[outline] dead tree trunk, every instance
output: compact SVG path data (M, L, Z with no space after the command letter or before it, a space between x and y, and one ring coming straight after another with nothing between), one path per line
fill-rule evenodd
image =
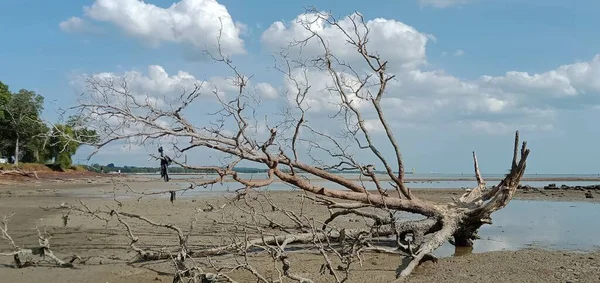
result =
M19 160L19 143L20 141L18 133L17 136L15 143L14 160L14 166L18 166Z
M235 87L234 99L223 100L216 85L213 92L221 108L219 112L209 111L208 116L218 118L203 125L192 125L184 115L185 111L201 93L202 86L198 85L192 91L181 94L178 101L163 107L130 91L126 79L119 83L116 79L89 78L89 94L82 97L77 107L80 117L89 117L90 126L102 136L100 142L93 144L99 148L116 141L138 141L141 145L150 140L164 141L165 137L176 139L173 145L179 155L196 148L203 148L226 155L233 161L223 166L193 166L177 160L180 156L172 156L173 163L191 169L201 169L215 172L217 177L204 184L214 184L230 177L247 189L265 187L278 180L318 197L320 201L330 209L340 209L357 215L375 220L374 226L396 236L398 249L412 260L398 276L405 279L422 260L433 259L432 252L446 242L452 240L456 246L471 246L483 224L490 224L492 213L506 206L514 195L525 170L529 150L524 142L520 145L518 130L515 135L513 157L510 171L500 183L488 189L480 173L475 152L473 158L477 187L454 201L442 204L421 200L405 183L403 158L392 127L387 121L382 105L382 99L387 93L387 85L396 75L387 71L389 64L375 52L368 51L369 28L360 14L356 13L349 17L351 25L341 24L330 15L311 10L313 17L300 21L309 37L293 42L292 46L319 46L320 52L316 58L290 59L286 53L281 55L283 63L276 67L284 76L289 87L290 106L282 120L263 125L269 130L264 137L257 134L256 127L252 128L260 102L247 88L251 77L243 75L219 49L219 54L211 54L214 60L225 64L234 75L227 80ZM307 73L313 71L328 81L327 93L334 93L339 107L338 118L311 124L309 109L305 102L310 88ZM337 57L320 30L314 25L315 21L336 28L344 35L347 43L362 62L361 69L357 70ZM426 219L415 221L385 220L371 215L357 213L355 209L367 206L389 212L402 211L422 215ZM268 178L264 180L245 180L233 169L241 161L266 166ZM389 154L380 151L366 121L367 114L384 130L384 140L391 149ZM357 150L369 153L384 169L383 176L374 173L373 164L360 163L346 144L347 141ZM219 254L241 248L236 244L194 253L203 255ZM340 234L323 232L330 228L325 225L324 229L310 232L312 236L323 234L325 238L311 237L316 240L340 238ZM310 238L302 233L295 235L287 235L277 238L287 243ZM342 174L335 174L337 170L356 170L360 176L358 182ZM328 134L333 129L343 129L345 141ZM374 228L359 232L360 237L375 237ZM319 151L329 157L318 159L312 155L312 151ZM325 181L320 183L312 182L306 175ZM313 159L307 163L300 160L303 155ZM194 254L182 245L185 255ZM374 184L376 190L367 188L367 183ZM389 186L382 182L382 178L389 179ZM338 203L332 200L345 200L349 203ZM233 126L225 131L226 124ZM372 112L365 114L367 107Z

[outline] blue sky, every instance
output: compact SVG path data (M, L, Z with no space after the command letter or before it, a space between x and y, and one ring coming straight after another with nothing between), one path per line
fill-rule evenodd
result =
M401 49L393 49L394 44L407 43L410 48L424 47L424 53L398 62L427 61L400 72L405 80L391 96L398 95L398 107L390 110L399 114L390 118L399 123L395 131L403 149L407 165L423 172L469 173L471 169L470 151L477 150L483 171L490 173L501 173L508 169L513 131L519 129L532 149L528 173L600 173L600 151L596 147L600 132L595 123L600 113L600 57L595 57L600 51L600 20L594 14L600 10L600 2L591 0L571 1L545 0L487 0L323 1L316 3L305 1L251 1L219 0L237 27L244 27L239 36L244 52L232 55L236 64L247 73L254 74L258 82L268 83L282 95L282 76L268 69L273 65L270 55L277 46L277 40L267 41L268 29L274 22L281 21L286 25L285 35L292 36L291 23L308 6L318 4L318 9L331 12L341 18L357 10L368 20L379 18L397 21L428 37L426 43L417 43L401 38L387 42L388 54L407 52ZM48 102L44 116L50 120L57 119L55 108L72 106L79 91L77 77L109 71L116 75L136 70L148 76L148 65L160 65L170 77L184 70L199 80L228 75L225 70L208 61L186 56L198 51L189 47L190 42L199 43L209 28L192 27L182 31L190 34L183 39L158 38L160 32L143 34L127 28L132 24L110 13L127 10L134 0L62 1L2 1L0 12L0 31L4 40L0 49L0 80L9 85L13 91L23 88L34 90L43 95ZM146 150L142 149L115 152L114 148L96 154L89 162L148 165ZM157 11L165 11L174 1L155 0L141 4L156 6ZM88 151L84 148L76 158L83 161ZM204 0L183 0L188 4L199 5ZM146 17L134 21L148 21L148 27L154 19ZM278 103L265 103L265 112ZM441 103L430 112L426 106ZM67 23L74 16L81 21ZM87 13L83 7L95 5ZM154 36L160 44L151 45ZM106 9L115 3L116 10ZM410 93L405 101L404 91Z

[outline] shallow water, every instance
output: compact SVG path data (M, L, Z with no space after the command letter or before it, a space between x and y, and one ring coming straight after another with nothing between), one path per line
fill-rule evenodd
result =
M422 189L450 189L473 188L477 186L476 181L433 181L429 182L414 181L406 183L409 188ZM212 185L202 190L203 192L199 190L189 191L187 196L194 196L197 194L203 194L208 191L218 192L233 191L242 188L243 186L234 182L227 182L225 183ZM542 188L550 183L556 183L559 187L564 184L570 186L584 186L597 184L600 182L578 181L552 182L542 181L522 181L521 185L527 185L538 188ZM275 182L261 190L278 191L288 191L294 189L292 186L281 182ZM322 186L333 189L344 189L341 185L325 181L312 181L311 183L318 186ZM181 187L188 187L190 184L182 180L173 180L172 184L176 184ZM364 185L368 190L375 190L376 188L373 182L365 182ZM194 180L197 182L201 182L201 180ZM491 186L494 182L489 182Z
M481 240L475 241L473 253L477 253L504 250L517 250L530 247L555 250L566 250L587 251L600 248L600 226L597 222L600 218L600 204L592 203L570 202L538 201L512 200L508 206L492 215L493 224L483 226L480 231ZM455 254L455 248L449 244L445 244L434 253L438 256L450 256ZM458 255L470 252L463 249Z
M470 172L465 174L420 173L412 174L407 174L405 178L408 180L413 179L429 179L433 180L440 179L455 179L474 178L473 172ZM600 178L600 174L525 174L523 178L544 178L548 179L555 178ZM217 176L214 174L169 174L170 179L182 179L195 178L198 176ZM259 178L263 179L267 177L267 173L238 173L239 176L243 178ZM499 178L503 178L505 174L482 174L484 179ZM160 174L131 174L133 175L160 179ZM347 178L358 178L360 174L354 173L340 173ZM384 177L388 175L382 174L380 175ZM304 175L301 172L300 175Z
M414 188L452 189L461 188L472 188L478 186L472 175L454 174L416 174L414 175L407 175L406 180L407 187ZM530 178L590 178L590 180L578 181L521 181L521 185L527 185L538 188L541 188L551 183L555 183L559 186L563 185L574 186L585 186L599 184L598 175L581 175L549 174L533 174L524 176ZM200 182L204 179L212 179L214 175L171 175L172 182L181 182L183 186L187 186L186 180L192 180L196 182ZM225 191L238 189L241 185L230 182L223 185L214 185L210 188L214 191ZM244 179L263 179L267 178L266 174L262 173L243 173L239 176ZM279 182L275 182L267 188L274 191L289 190L291 186ZM309 180L314 184L321 186L325 186L336 189L341 187L340 185L321 180ZM499 181L492 181L491 178L500 178L504 175L494 174L490 174L483 177L489 179L488 186L496 185ZM364 184L367 189L375 189L374 183L365 180ZM344 177L351 179L358 180L359 174L344 174ZM154 178L159 178L159 175L147 174L139 174L138 176ZM418 179L428 179L430 180L424 181ZM382 175L381 178L387 178ZM472 180L464 180L467 178Z
M482 239L475 241L474 250L460 250L457 255L468 253L477 253L504 250L516 250L533 247L546 249L587 251L600 248L600 226L597 222L600 218L600 204L595 203L554 201L512 200L508 206L492 215L493 225L483 225L479 233ZM182 195L178 194L177 198L194 197L205 197L219 195L226 191L231 191L241 188L239 184L233 183L226 183L206 188L187 191ZM64 196L89 197L112 197L112 191L103 191L96 188L86 188L59 193ZM189 186L189 183L176 181L160 184L160 188L147 188L145 192L162 191ZM452 245L448 243L436 250L435 255L441 257L454 255L456 251ZM267 189L276 191L291 190L290 186L280 183L274 183ZM153 196L168 199L168 194ZM130 193L129 197L139 197ZM125 197L119 193L119 198Z

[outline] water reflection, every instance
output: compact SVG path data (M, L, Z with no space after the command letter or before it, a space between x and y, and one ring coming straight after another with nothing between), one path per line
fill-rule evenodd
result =
M435 253L439 257L456 255L460 256L471 252L476 253L504 250L515 250L532 247L547 249L586 251L600 248L600 241L597 236L600 232L600 226L596 224L600 216L600 204L590 203L513 200L512 200L508 206L492 215L493 224L483 226L480 231L481 240L476 240L472 251L462 248L456 251L454 246L448 243L438 249Z

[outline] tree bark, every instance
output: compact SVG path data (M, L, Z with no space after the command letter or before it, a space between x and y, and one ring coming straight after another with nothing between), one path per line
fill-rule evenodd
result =
M18 166L19 158L19 137L18 134L15 143L15 151L14 156L15 154L14 165L17 166Z

